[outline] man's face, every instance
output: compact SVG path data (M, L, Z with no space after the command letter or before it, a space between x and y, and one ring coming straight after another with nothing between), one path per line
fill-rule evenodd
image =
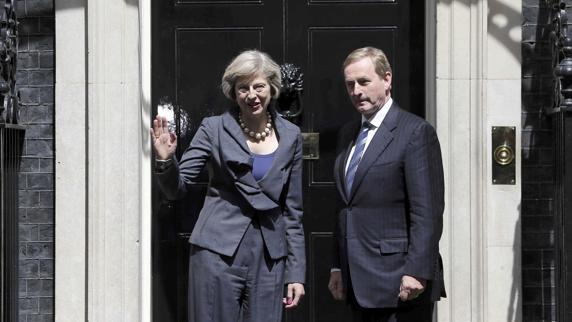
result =
M368 119L371 117L386 103L390 96L391 82L391 73L387 72L384 77L380 77L375 71L374 65L371 59L367 57L348 65L344 70L345 84L349 96L356 110Z

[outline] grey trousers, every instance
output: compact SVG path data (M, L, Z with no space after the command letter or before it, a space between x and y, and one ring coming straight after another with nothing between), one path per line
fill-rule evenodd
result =
M224 256L191 244L189 267L188 317L189 322L280 322L282 313L282 300L284 288L284 259L272 260L269 256L264 244L258 223L254 220L249 226L234 256L230 257Z

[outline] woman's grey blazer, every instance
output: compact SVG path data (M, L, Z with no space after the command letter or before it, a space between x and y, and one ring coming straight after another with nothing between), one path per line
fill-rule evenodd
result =
M226 256L233 256L253 216L258 216L265 245L272 259L286 258L285 283L299 282L304 284L305 276L305 246L302 219L302 140L299 128L278 115L274 119L274 125L279 137L279 144L271 167L261 181L256 181L252 174L253 155L248 148L243 132L236 120L230 113L226 112L220 116L208 117L203 120L191 143L178 163L157 174L159 186L169 199L178 199L185 196L188 186L197 182L200 173L206 164L209 171L209 183L204 204L190 238L190 243Z

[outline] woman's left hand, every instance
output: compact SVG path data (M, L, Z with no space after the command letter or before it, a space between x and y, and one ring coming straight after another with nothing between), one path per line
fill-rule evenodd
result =
M283 298L283 302L285 306L286 309L295 308L299 303L299 302L305 294L304 285L301 283L291 283L287 285L287 297Z

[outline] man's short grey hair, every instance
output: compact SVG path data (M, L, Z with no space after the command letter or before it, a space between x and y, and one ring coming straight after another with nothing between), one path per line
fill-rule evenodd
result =
M266 53L256 50L247 50L236 56L226 68L222 78L221 87L224 95L231 100L236 100L235 89L235 85L238 80L245 77L247 78L254 77L258 75L264 76L271 87L271 93L273 98L277 98L279 96L281 87L281 73L279 65Z
M388 72L392 74L392 69L387 57L383 51L377 48L373 47L362 47L364 48L359 48L353 51L348 55L343 63L342 71L344 71L349 65L358 61L364 58L370 58L374 65L376 74L383 78Z

